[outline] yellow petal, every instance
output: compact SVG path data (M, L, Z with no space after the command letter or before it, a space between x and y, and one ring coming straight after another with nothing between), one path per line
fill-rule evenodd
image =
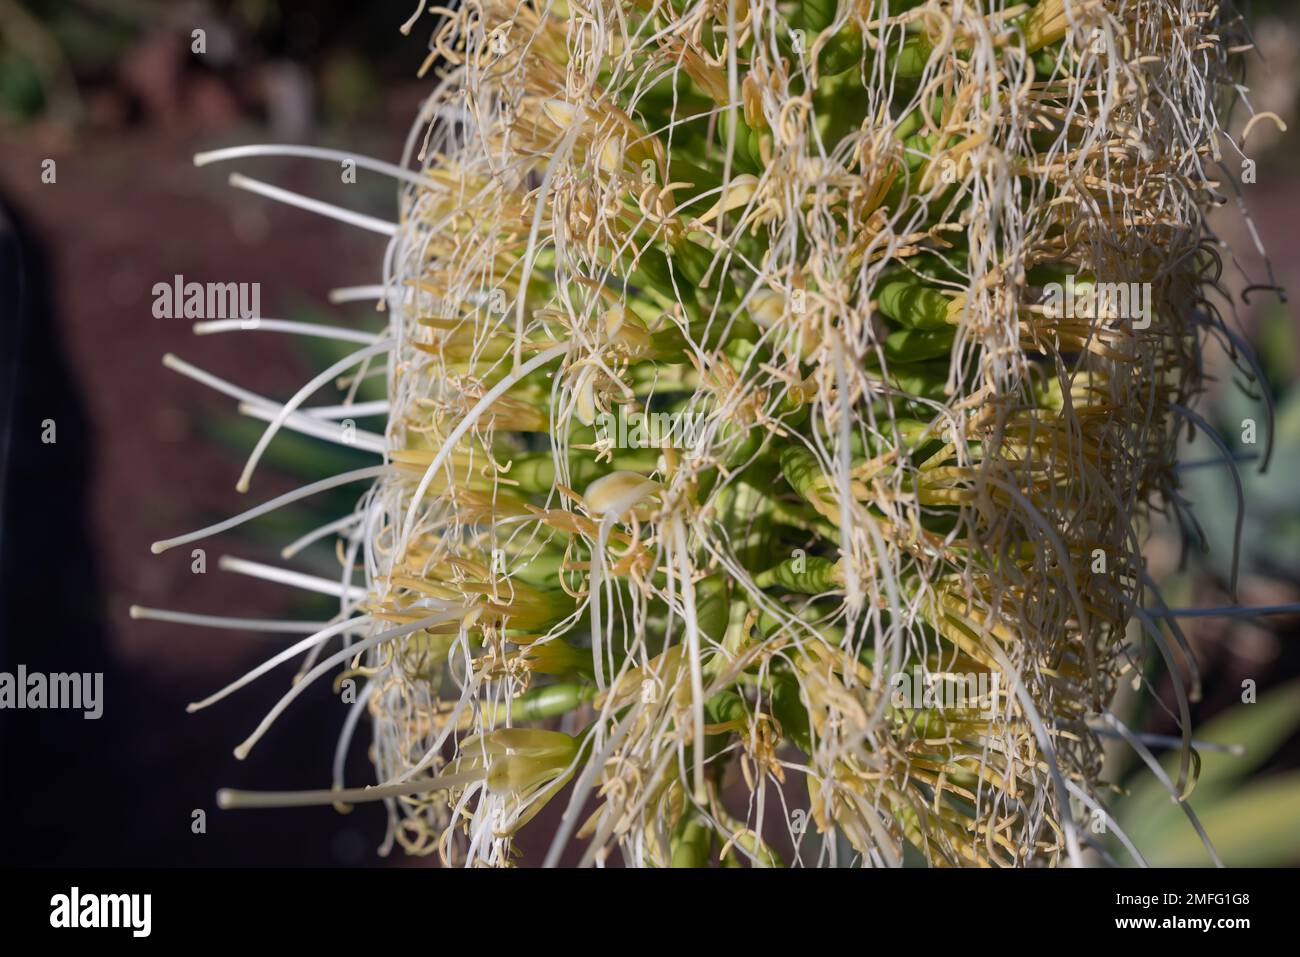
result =
M723 213L731 211L748 203L758 189L758 178L751 174L743 174L733 178L724 190L716 203L705 213L695 221L701 225L708 223Z
M584 504L593 515L612 515L616 518L620 517L647 497L659 490L660 485L633 471L617 471L596 480L588 486L583 496Z

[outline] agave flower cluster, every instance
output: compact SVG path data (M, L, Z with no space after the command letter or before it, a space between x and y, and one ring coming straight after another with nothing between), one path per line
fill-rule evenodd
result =
M358 223L391 235L379 296L389 332L313 382L383 357L390 390L382 465L307 488L374 478L354 513L335 525L345 560L341 617L274 661L345 638L308 676L348 664L367 684L343 738L369 710L377 787L287 795L224 794L227 805L384 799L395 842L453 863L510 864L519 828L549 822L547 862L621 860L631 865L900 864L907 851L936 866L1080 863L1095 839L1083 816L1106 819L1098 735L1117 682L1132 665L1124 634L1133 621L1173 667L1174 623L1153 613L1140 550L1144 515L1175 496L1174 442L1198 390L1201 340L1228 331L1204 297L1217 267L1203 213L1213 202L1235 20L1214 0L593 0L471 0L412 18L431 27L433 90L395 170L402 182L399 224ZM1065 314L1044 304L1047 286L1066 282L1144 284L1151 315ZM690 445L620 446L597 423L617 411L693 415L702 423ZM994 677L995 701L955 708L897 698L895 676L920 673ZM266 435L303 417L286 405Z

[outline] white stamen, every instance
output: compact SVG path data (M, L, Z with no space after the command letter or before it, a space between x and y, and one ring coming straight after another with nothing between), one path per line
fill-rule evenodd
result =
M704 698L702 672L702 657L694 587L685 524L678 514L672 522L678 566L676 571L680 580L692 696L693 748L693 775L694 799L702 805L707 801L704 773Z
M335 532L341 531L357 524L365 517L362 513L354 513L343 517L313 530L309 532L282 549L281 557L287 560L291 558L307 546Z
M222 789L217 793L217 804L221 809L277 808L364 802L382 800L393 797L414 795L455 788L482 781L486 773L482 771L446 775L429 780L392 785L369 786L365 788L278 792L257 792Z
M229 177L230 185L253 193L370 231L389 236L395 235L399 228L397 224L342 208L329 203L314 199L235 173Z
M347 597L354 600L360 600L368 594L366 589L356 586L343 587L339 582L265 564L223 555L219 558L218 567L223 570L271 581L308 591L332 596L338 598Z
M378 685L376 681L368 681L351 707L336 743L332 770L333 772L332 781L335 789L342 789L347 753L357 726L362 715L366 713L369 700Z
M129 617L135 620L149 620L222 629L258 631L268 633L304 633L316 631L327 626L326 622L240 618L180 612L132 605L129 610Z
M383 436L366 430L353 430L351 439L345 438L342 427L336 423L328 423L319 417L313 418L301 413L290 414L283 426L297 432L325 440L344 447L351 447L380 455L386 453L387 445ZM267 422L275 421L276 410L249 403L241 403L238 408L239 413Z
M388 400L372 400L374 401L349 403L300 409L300 413L307 416L331 419L346 417L362 417L387 414L390 408Z
M284 494L246 511L223 521L187 534L153 543L150 550L154 554L159 554L172 548L221 533L288 504L319 492L360 480L378 478L388 470L390 466L380 465L354 470L311 483L293 491Z
M363 615L328 626L310 635L272 657L233 682L206 698L187 705L186 712L193 713L203 709L221 700L270 671L280 664L288 661L305 651L357 626L371 620L370 616Z
M333 304L379 299L384 297L387 291L384 285L363 285L351 287L342 287L330 291L327 297L329 302Z
M193 159L195 166L200 167L213 163L242 158L264 156L279 156L302 157L341 163L351 161L358 167L370 170L429 190L445 190L444 186L429 176L363 155L331 149L287 144L251 144L198 153Z
M195 323L192 330L197 336L230 331L262 331L281 332L313 337L355 342L365 344L373 343L379 340L379 335L356 330L313 323L260 318L248 320L234 319L208 321Z
M278 408L279 404L257 394L232 384L225 380L192 365L171 353L166 353L162 361L164 366L230 397L262 407Z
M426 6L426 0L419 0L417 8L414 14L405 22L401 26L399 30L404 36L409 35L412 28L424 11Z
M420 620L379 634L346 648L324 660L292 687L290 691L278 701L250 736L235 749L234 755L242 761L280 715L286 710L293 700L317 679L335 666L358 657L366 651L383 643L415 632L434 625L454 620L464 613L463 607L433 615Z
M248 489L253 471L272 438L292 412L313 393L342 372L369 357L385 353L393 347L394 340L386 339L367 348L357 351L335 363L308 382L280 409L257 443L247 462L236 486L237 490L245 493Z
M284 424L294 430L346 446L350 445L381 455L385 453L387 447L385 439L377 433L362 430L355 432L355 442L344 441L341 433L336 429L322 425L311 419L337 417L339 413L359 416L388 409L387 401L318 407L290 413ZM272 423L275 415L283 411L284 405L237 386L181 360L173 354L168 353L162 358L165 366L228 396L241 400L240 413Z

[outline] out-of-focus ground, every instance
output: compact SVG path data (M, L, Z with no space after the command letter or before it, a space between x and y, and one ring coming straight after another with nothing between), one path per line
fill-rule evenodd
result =
M321 614L321 602L215 567L220 553L278 563L276 530L206 542L208 573L193 575L188 547L153 557L148 544L243 509L310 480L310 452L267 462L244 497L233 488L248 445L231 440L232 402L161 366L167 351L263 395L287 398L321 366L298 339L264 333L194 337L187 320L154 319L152 286L180 274L188 280L261 282L264 316L364 324L369 305L329 306L328 289L378 280L383 239L228 187L231 169L383 218L396 215L393 184L362 171L355 185L344 184L332 163L265 158L198 169L190 159L199 150L250 142L309 143L396 159L426 84L414 79L424 44L397 31L411 4L148 2L28 2L0 0L0 199L18 209L47 253L54 299L50 333L66 363L66 383L30 368L45 396L65 389L80 396L85 434L60 430L59 442L83 443L89 457L85 528L94 582L55 580L27 619L31 631L2 638L37 655L39 636L59 629L59 595L94 588L106 653L134 683L132 720L101 740L123 817L113 838L65 828L8 854L19 861L350 863L367 862L382 832L382 815L372 806L341 819L330 810L226 817L206 846L188 840L188 808L209 807L216 786L315 787L327 780L333 738L345 711L326 690L289 712L245 766L230 757L232 726L255 722L284 687L256 686L222 712L185 716L183 708L266 657L264 637L130 620L130 604L243 617L308 618ZM1256 28L1261 55L1252 58L1247 83L1255 110L1275 113L1290 129L1259 121L1243 148L1258 163L1254 183L1240 186L1254 234L1231 201L1214 222L1237 256L1225 262L1224 284L1238 299L1243 286L1269 281L1254 245L1268 249L1277 285L1300 290L1300 175L1295 164L1300 29L1276 4ZM1185 622L1186 635L1206 678L1197 724L1239 702L1244 679L1267 691L1300 675L1300 617L1275 617L1254 622L1215 618ZM1270 559L1246 563L1238 598L1247 605L1300 600L1300 480L1275 470L1269 485L1247 484L1247 498L1267 498L1274 516L1244 544ZM1293 309L1261 291L1239 310L1242 327L1260 349L1279 403L1291 392L1300 368L1300 329ZM1178 537L1159 529L1148 552L1151 575L1165 582L1173 605L1229 603L1222 567L1193 559L1181 573ZM1211 354L1214 382L1201 410L1224 429L1236 428L1233 379L1224 356ZM89 800L23 779L28 814L54 804L76 814ZM1300 744L1292 734L1251 774L1266 777L1300 765ZM1229 485L1197 486L1198 508L1224 516L1237 507ZM1147 731L1168 734L1173 724L1156 707L1136 712ZM207 53L192 53L192 30L205 29ZM1300 449L1299 431L1280 438L1280 449ZM56 163L56 183L41 181L44 161ZM367 781L363 754L350 781ZM58 507L35 499L19 508Z

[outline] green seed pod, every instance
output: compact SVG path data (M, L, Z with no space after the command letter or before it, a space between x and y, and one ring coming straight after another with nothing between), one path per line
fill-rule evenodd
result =
M498 722L506 720L507 716L515 723L539 720L564 714L575 709L594 696L595 690L592 685L563 682L529 690L520 697L508 703L498 704L496 713Z
M733 691L725 691L709 699L704 706L711 723L718 724L736 721L743 721L749 716L743 699Z
M755 581L758 586L764 588L776 587L792 592L814 595L841 588L844 583L836 563L813 555L788 559L756 576Z
M730 611L728 582L720 577L703 580L696 585L696 617L700 631L714 641L721 641L728 625Z
M887 358L897 363L912 364L947 355L951 348L955 333L954 328L946 326L942 328L915 328L900 330L890 334L885 341L884 347Z
M671 839L671 868L708 868L710 858L712 839L712 831L702 819L693 816L684 821L680 829Z
M801 699L799 685L796 679L790 674L782 672L774 675L772 681L771 707L785 735L801 750L806 754L812 754L811 734L807 708Z
M781 451L780 465L783 475L795 491L805 498L813 491L814 483L823 474L814 454L805 449L791 446Z
M881 312L891 319L909 328L928 330L940 329L946 326L950 298L934 288L924 284L919 280L897 280L884 284L879 291L879 304Z

